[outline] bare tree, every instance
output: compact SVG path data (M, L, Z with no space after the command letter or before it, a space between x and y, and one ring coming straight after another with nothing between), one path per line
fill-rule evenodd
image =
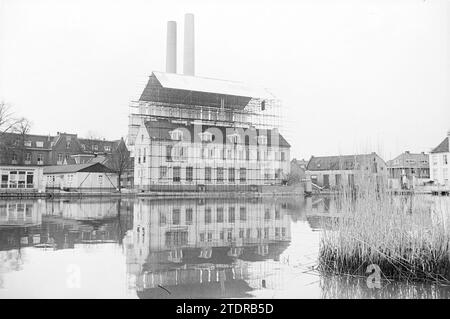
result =
M5 161L10 162L11 157L15 154L18 158L18 162L22 164L25 152L25 139L31 128L31 124L26 118L15 118L9 105L4 102L0 102L0 152L1 156L0 161ZM19 136L18 139L9 134L13 133Z
M27 137L31 129L31 122L25 118L20 118L18 119L17 119L15 124L12 128L12 133L15 133L18 137L14 145L14 151L17 156L18 163L20 164L24 164L26 149L26 143Z
M109 158L107 165L110 168L115 171L118 176L118 188L121 192L121 179L124 174L127 170L131 168L131 162L130 153L127 148L123 139L123 137L118 143L117 147L113 151Z
M0 102L0 137L5 133L6 133L10 132L13 127L15 123L12 112L11 113L10 108L4 101Z

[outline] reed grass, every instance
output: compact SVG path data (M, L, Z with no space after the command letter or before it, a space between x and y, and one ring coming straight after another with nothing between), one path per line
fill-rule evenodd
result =
M371 178L361 180L356 189L345 189L335 198L339 212L339 217L333 219L324 225L319 248L319 270L333 274L348 274L358 276L367 276L366 269L368 265L375 264L379 266L383 277L388 279L414 281L450 282L450 235L447 228L449 209L448 204L437 203L429 203L429 197L422 195L416 195L403 197L392 195Z

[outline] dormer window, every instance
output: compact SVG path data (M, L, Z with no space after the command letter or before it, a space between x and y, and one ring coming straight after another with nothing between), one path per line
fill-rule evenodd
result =
M98 145L93 145L93 149L94 151L98 151Z
M25 147L31 147L32 146L32 142L30 141L25 141L24 143Z
M81 144L81 147L84 151L86 148L85 144Z
M66 148L69 149L71 144L70 140L67 140L66 143Z
M37 141L36 144L36 146L42 148L44 144L42 141Z
M209 132L202 132L204 133L199 133L200 139L203 142L211 142L212 140L212 138L213 134Z
M236 133L233 134L229 135L228 134L228 138L230 142L234 144L238 144L240 141L240 135Z
M259 135L261 136L258 136L258 144L261 145L267 145L267 136L263 135Z
M106 152L110 152L111 151L111 147L110 146L106 146L104 147Z
M181 130L175 129L177 130L174 130L170 132L171 138L173 140L178 140L178 141L182 139L183 133Z

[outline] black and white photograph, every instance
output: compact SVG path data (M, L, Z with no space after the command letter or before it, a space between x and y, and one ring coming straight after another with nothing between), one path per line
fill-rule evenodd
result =
M297 300L400 299L450 299L450 0L75 0L0 0L0 299L145 299L172 316L229 317L249 315L265 317L288 310ZM286 309L276 302L291 300Z

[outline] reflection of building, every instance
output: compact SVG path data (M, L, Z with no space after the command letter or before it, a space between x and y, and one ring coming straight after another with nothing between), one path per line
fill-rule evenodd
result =
M417 186L424 185L425 182L429 181L430 177L429 157L426 153L414 154L406 151L387 163L389 174L389 184L390 188L399 189L411 189Z
M127 234L125 242L127 261L127 270L133 283L139 291L158 289L158 285L165 287L171 291L193 289L189 295L201 296L203 289L210 290L211 297L224 292L219 287L226 284L244 289L246 285L241 280L248 279L247 261L277 260L290 241L290 217L279 203L266 203L259 199L250 201L246 200L228 200L222 199L206 200L198 200L168 201L140 200L134 206L133 230Z
M18 249L30 246L45 247L56 249L72 248L78 243L121 242L124 235L131 226L132 222L131 205L126 201L118 201L91 199L77 200L45 201L6 201L0 205L0 250Z
M356 155L317 157L313 156L308 163L307 168L307 174L311 179L312 183L320 187L327 189L335 189L344 186L353 186L370 177L376 178L379 184L383 184L387 183L387 166L383 159L375 153L370 154Z
M430 158L430 176L432 181L437 185L443 185L450 186L449 180L450 158L450 130L447 137L435 148L431 151Z

